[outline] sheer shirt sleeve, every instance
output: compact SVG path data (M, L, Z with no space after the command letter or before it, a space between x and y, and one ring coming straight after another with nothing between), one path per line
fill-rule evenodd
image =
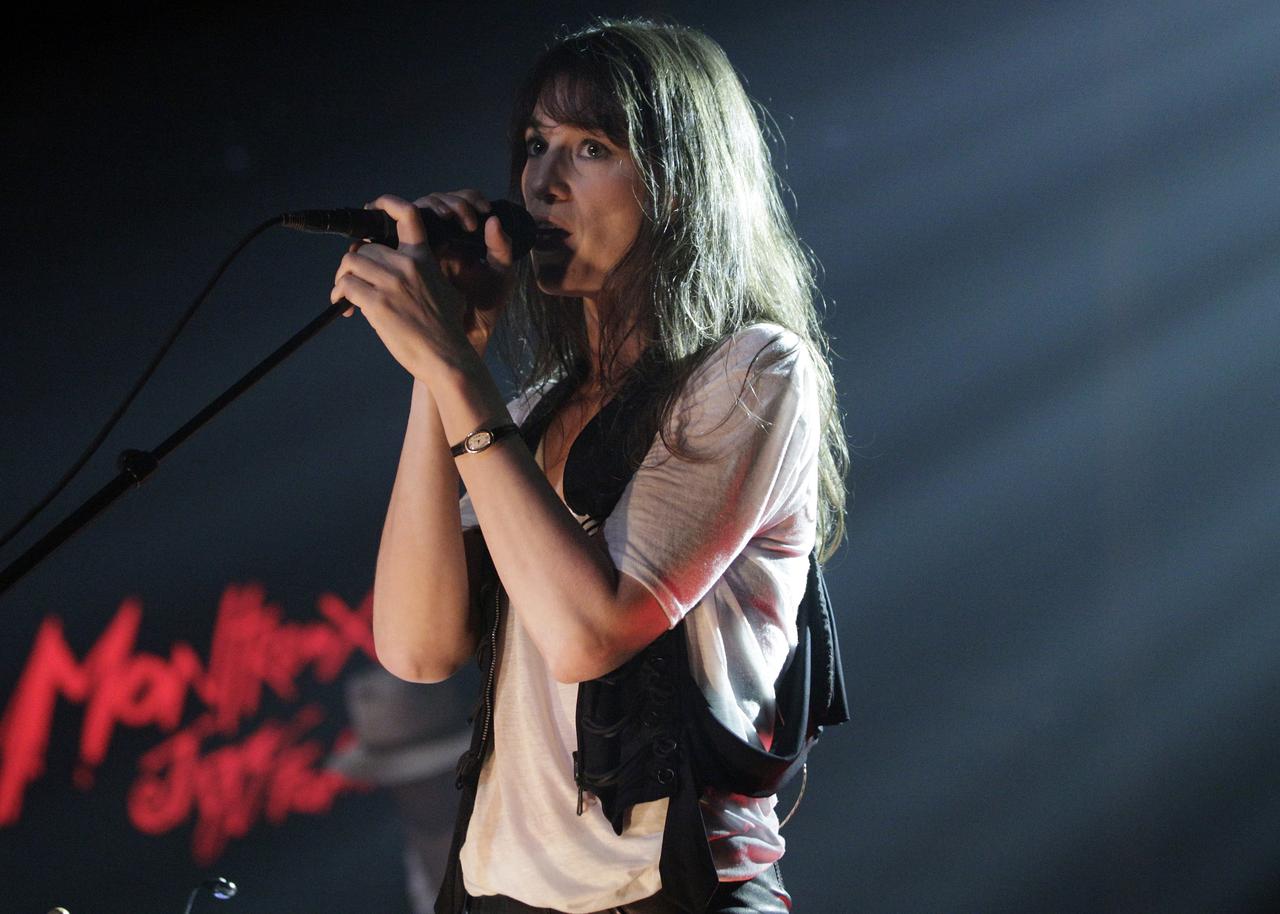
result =
M604 527L608 550L618 570L636 579L653 594L673 627L741 558L758 564L805 555L813 548L816 522L817 460L820 433L815 377L810 354L795 335L775 325L755 325L732 336L690 378L672 411L665 439L657 437Z

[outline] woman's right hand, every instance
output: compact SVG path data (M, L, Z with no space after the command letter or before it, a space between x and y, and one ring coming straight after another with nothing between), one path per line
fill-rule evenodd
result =
M514 282L512 244L496 216L492 216L489 202L478 190L463 189L452 192L430 194L414 201L414 206L430 210L440 217L456 220L469 232L483 224L487 258L481 261L461 256L447 244L433 251L444 277L464 294L466 304L464 326L468 339L478 354L483 355L498 319L510 296Z

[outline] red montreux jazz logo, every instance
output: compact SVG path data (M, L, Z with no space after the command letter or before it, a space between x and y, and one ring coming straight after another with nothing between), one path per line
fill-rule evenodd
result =
M194 817L193 855L198 865L213 863L231 839L244 836L261 818L276 824L292 813L327 812L336 795L354 784L320 766L328 748L304 736L325 718L318 705L303 705L290 720L268 720L233 743L242 723L258 714L264 686L285 701L298 701L297 679L308 668L317 683L333 682L355 650L373 657L371 594L355 609L328 593L317 598L318 622L282 621L280 608L265 601L261 585L227 586L220 600L207 665L184 641L172 644L168 658L134 651L143 611L139 599L127 598L82 661L77 660L66 643L60 619L49 615L40 626L29 658L0 722L0 828L18 822L27 785L42 776L57 699L84 706L76 784L86 790L92 785L94 768L104 760L116 727L155 727L169 736L141 756L127 803L130 822L143 833L164 834ZM179 729L189 693L205 707L195 719ZM202 744L212 737L222 744L202 755Z

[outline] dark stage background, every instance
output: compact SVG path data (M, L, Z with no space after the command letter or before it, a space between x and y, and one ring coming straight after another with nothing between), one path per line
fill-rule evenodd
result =
M0 344L0 525L6 526L56 479L101 424L223 255L253 225L276 212L471 185L503 190L505 110L519 74L554 30L597 14L664 13L716 37L778 123L797 227L820 260L853 459L849 542L830 566L855 720L821 745L783 863L799 912L1226 912L1280 910L1280 562L1280 358L1280 7L1272 2L1070 3L581 4L265 4L73 17L54 10L8 28L4 107L4 316ZM219 873L242 884L226 912L405 911L400 829L385 793L347 791L314 771L345 722L341 682L370 663L348 627L366 594L408 404L410 383L359 318L333 326L167 461L157 475L0 600L0 703L11 710L0 747L0 909L30 914L63 904L74 914L178 911L191 885ZM47 517L0 557L5 561L111 476L119 449L151 446L323 307L343 242L275 230L238 261L102 453ZM42 631L50 651L39 670L64 676L43 747L38 701L17 730L12 713L23 677ZM215 650L240 703L180 692L167 724L157 689ZM214 706L227 716L204 736L192 731ZM173 734L194 738L179 764Z

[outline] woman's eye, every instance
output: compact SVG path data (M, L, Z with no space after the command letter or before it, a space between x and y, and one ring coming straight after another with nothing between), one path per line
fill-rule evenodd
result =
M585 140L582 145L582 152L588 158L596 159L605 158L609 155L609 151L602 143L592 140Z
M542 138L534 136L526 139L526 154L532 156L536 156L545 151L546 143Z

